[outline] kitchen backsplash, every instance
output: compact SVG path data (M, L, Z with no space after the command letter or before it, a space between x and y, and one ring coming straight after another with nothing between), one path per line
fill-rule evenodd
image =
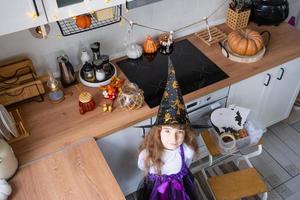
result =
M59 71L56 57L65 52L74 66L80 66L80 53L83 47L89 50L89 44L96 41L101 41L101 52L109 55L113 58L125 55L125 42L127 38L127 31L128 27L126 22L120 23L94 30L66 37L59 37L60 31L56 23L50 23L51 30L47 40L37 39L31 36L28 30L18 32L0 37L0 64L3 64L12 59L23 57L27 57L31 58L39 74L45 73L48 68L56 75L54 76L59 76ZM127 11L123 9L124 15L133 20L140 23L168 30L172 30L198 20L209 14L221 4L223 3L223 0L164 0L156 3ZM147 34L156 36L160 33L139 27L135 27L133 33L133 41L142 42ZM225 6L209 20L211 24L218 24L224 21L226 6ZM203 23L179 33L174 37L182 36L201 29L205 27ZM295 0L291 0L291 4L300 4Z

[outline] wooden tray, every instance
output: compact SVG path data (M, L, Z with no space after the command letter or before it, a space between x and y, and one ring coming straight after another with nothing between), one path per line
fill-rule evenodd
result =
M44 94L45 92L43 85L41 80L36 80L16 87L4 90L0 92L0 103L6 106L17 102Z
M13 78L6 80L2 80L4 81L0 82L0 91L6 90L7 89L16 87L26 83L31 82L35 80L36 80L36 76L32 73L28 73L28 74L17 76Z
M222 31L216 27L212 26L211 28L210 26L211 39L213 40L209 41L209 37L208 30L206 29L195 33L195 35L208 45L210 46L215 43L225 40L227 37L227 35Z
M0 67L0 103L6 106L12 104L28 99L38 96L40 96L43 100L42 96L45 92L42 81L37 79L37 76L35 71L31 60L27 59L16 62Z
M36 73L31 60L30 59L26 59L24 60L23 60L16 62L3 66L0 67L0 80L1 82L15 77L30 73L36 74Z
M233 61L243 63L251 63L256 62L261 59L262 59L265 53L266 49L265 47L256 54L253 56L243 56L236 54L230 49L228 45L227 41L228 40L224 41L220 44L221 46L223 55Z
M29 136L30 135L26 125L25 124L21 116L20 112L18 108L16 108L11 110L10 109L9 113L13 118L15 121L17 129L19 133L19 135L18 137L14 137L12 134L13 139L6 141L10 144L20 140Z

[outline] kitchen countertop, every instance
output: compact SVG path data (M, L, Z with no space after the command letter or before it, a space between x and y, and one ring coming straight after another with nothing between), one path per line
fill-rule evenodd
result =
M80 200L85 199L110 200L125 200L125 199L105 160L95 141L91 136L87 138L83 138L68 146L40 159L30 162L18 169L18 173L9 182L13 189L13 192L9 199L30 200L50 200L65 199ZM114 188L113 192L110 191Z
M74 142L83 137L91 136L97 139L135 124L156 114L157 108L150 109L146 104L140 109L132 111L127 111L121 108L116 102L112 113L103 113L101 107L97 107L97 109L80 116L78 109L78 93L75 87L71 87L66 90L68 93L72 92L73 96L68 96L64 101L58 104L52 104L47 98L43 103L33 102L21 106L21 114L23 117L31 135L28 137L12 144L13 149L21 164L26 163L41 157L69 144ZM249 64L244 64L233 62L223 56L217 43L209 47L193 34L183 37L188 39L225 72L229 75L229 78L218 82L188 94L184 96L185 103L189 101L217 90L284 63L295 58L300 57L300 31L284 22L278 26L256 26L254 23L249 25L252 29L260 31L266 30L270 31L272 36L264 58L257 62ZM98 89L88 88L84 88L93 94L97 105L102 105L105 101ZM224 24L218 27L228 34L231 30ZM118 72L121 77L125 77L123 73L118 68Z

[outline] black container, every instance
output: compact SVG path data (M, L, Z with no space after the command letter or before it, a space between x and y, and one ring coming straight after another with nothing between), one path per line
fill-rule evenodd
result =
M289 5L287 0L253 0L252 7L252 17L251 17L254 22L259 25L278 25L288 17L289 11Z

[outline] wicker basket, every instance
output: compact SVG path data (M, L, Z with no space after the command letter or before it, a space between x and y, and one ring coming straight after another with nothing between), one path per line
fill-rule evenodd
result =
M230 8L228 8L227 12L226 21L227 27L228 25L231 29L235 30L247 27L250 15L251 9L239 12L236 11Z

